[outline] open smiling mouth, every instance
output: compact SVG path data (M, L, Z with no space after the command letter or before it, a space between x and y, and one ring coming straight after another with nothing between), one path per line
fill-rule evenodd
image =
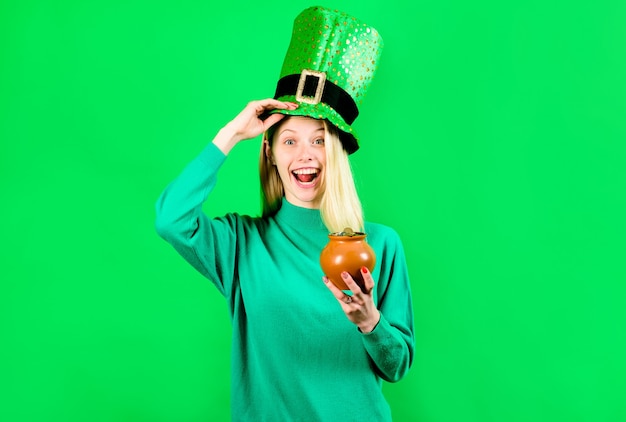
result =
M314 184L319 174L319 170L314 168L304 168L302 169L298 169L293 171L292 173L298 182L303 185L310 185Z

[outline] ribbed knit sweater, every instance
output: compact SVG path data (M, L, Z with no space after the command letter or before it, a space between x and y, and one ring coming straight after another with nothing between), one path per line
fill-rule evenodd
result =
M192 265L212 282L227 301L233 326L231 385L231 414L234 421L274 422L285 421L391 421L391 412L382 392L382 380L395 382L406 374L411 364L414 346L412 306L407 268L401 242L395 231L381 224L366 223L367 240L378 257L372 274L375 281L373 297L382 317L373 332L363 334L344 314L340 305L322 281L319 254L328 241L328 231L322 221L319 210L296 207L284 199L278 212L271 218L250 217L234 213L211 219L201 210L216 182L216 174L227 157L214 145L209 144L162 193L157 203L157 231Z

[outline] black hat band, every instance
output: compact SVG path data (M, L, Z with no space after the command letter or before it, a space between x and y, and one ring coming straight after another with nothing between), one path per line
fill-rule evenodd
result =
M344 120L350 126L357 117L359 113L357 105L348 93L337 85L326 79L324 72L318 72L305 70L300 74L293 74L285 76L278 81L276 91L274 98L277 99L283 96L292 95L296 95L298 101L311 104L324 103L333 108Z

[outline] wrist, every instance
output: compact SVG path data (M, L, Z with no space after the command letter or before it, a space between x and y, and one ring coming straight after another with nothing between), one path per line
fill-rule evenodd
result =
M241 136L237 132L236 130L232 129L230 125L226 125L220 130L213 140L213 142L225 155L241 140Z
M380 321L380 313L377 309L375 314L372 318L367 320L357 326L362 333L367 334L373 331L376 327Z

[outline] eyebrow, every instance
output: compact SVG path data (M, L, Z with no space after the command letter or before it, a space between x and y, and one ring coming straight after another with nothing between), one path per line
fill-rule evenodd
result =
M289 132L296 133L297 131L287 128L286 128L279 132L279 135L281 135L285 132ZM324 131L324 128L322 127L319 128L313 131L313 133L321 131Z

